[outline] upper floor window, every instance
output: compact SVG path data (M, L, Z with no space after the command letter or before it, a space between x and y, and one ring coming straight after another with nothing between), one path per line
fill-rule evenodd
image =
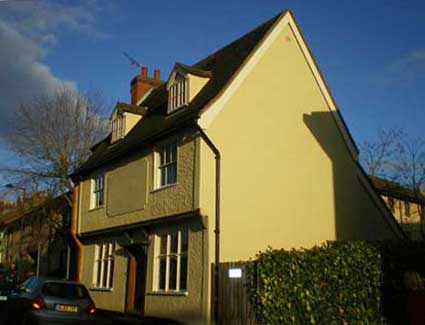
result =
M177 181L177 143L173 142L162 147L156 153L157 157L156 180L156 188L164 187L165 186L175 184Z
M95 208L100 207L104 205L104 174L100 174L93 179L92 184L92 203L91 208Z
M394 215L395 211L395 202L394 198L389 197L388 200L388 205L390 209L390 210Z
M114 261L115 244L111 242L106 242L108 243L95 244L95 253L93 275L93 286L96 288L110 289L113 285Z
M404 201L404 211L405 216L409 218L411 216L410 203L406 201L405 203Z
M166 291L186 291L187 289L188 252L188 231L186 228L181 230L175 231L157 236L156 243L156 256L155 265L156 263L155 278L156 282L154 286L157 290Z
M112 122L112 141L115 141L122 138L124 135L124 125L125 121L124 116L120 115L118 115Z
M188 88L188 81L187 79L183 77L175 81L175 83L169 88L168 93L168 112L171 112L187 104L188 102L189 95Z

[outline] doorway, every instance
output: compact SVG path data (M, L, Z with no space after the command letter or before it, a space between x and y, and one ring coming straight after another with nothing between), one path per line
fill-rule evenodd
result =
M144 308L146 285L147 256L147 246L140 244L132 244L132 245L123 246L129 254L128 263L127 282L126 305L126 312L136 313L143 316L144 312Z

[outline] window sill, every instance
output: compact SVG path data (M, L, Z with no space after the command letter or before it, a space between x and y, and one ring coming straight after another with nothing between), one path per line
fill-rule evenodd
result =
M91 212L99 210L104 209L104 205L101 206L89 209L88 212Z
M186 104L183 104L171 110L167 108L167 115L169 116L176 113L181 112L184 108L188 107L189 103L184 103Z
M158 191L164 190L175 186L179 183L175 183L166 185L163 186L152 190L151 193L160 192Z
M90 291L94 291L107 292L113 292L113 288L104 288L93 287L89 288Z
M152 291L146 293L147 295L158 296L188 296L188 292L186 291L178 291L180 292L174 291Z

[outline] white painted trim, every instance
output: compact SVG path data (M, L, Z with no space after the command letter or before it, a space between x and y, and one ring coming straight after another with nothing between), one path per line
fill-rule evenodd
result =
M137 102L136 105L139 106L150 94L155 88L153 88L149 89Z
M167 82L166 89L167 87L167 91L173 85L177 74L181 75L183 78L187 78L187 76L188 72L185 71L176 67L174 67Z
M224 91L210 106L206 105L198 123L203 129L207 129L223 109L226 104L239 88L279 35L286 26L290 27L303 54L310 68L330 111L331 112L353 158L357 161L358 157L357 150L338 112L338 110L330 93L307 47L295 21L290 13L286 12L279 20L273 29L249 59L242 67L237 74Z

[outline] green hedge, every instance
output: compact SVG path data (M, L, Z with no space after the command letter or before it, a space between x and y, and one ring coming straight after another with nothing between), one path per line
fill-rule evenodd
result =
M248 264L247 270L250 296L259 322L270 324L371 324L382 323L381 314L381 289L382 279L380 250L374 245L364 242L334 242L307 250L271 250L258 254L256 261Z

